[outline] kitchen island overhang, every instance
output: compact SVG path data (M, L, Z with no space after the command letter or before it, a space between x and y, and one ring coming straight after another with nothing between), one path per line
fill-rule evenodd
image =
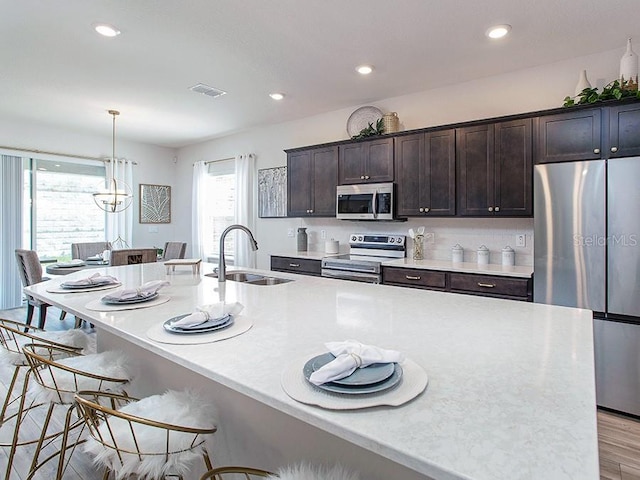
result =
M226 300L240 302L254 326L244 334L219 342L200 345L168 345L151 341L146 333L153 325L219 299L217 280L204 276L212 267L205 264L201 275L179 272L167 275L162 265L148 264L104 269L130 287L152 279L167 279L173 284L162 292L172 299L159 307L108 313L87 310L85 304L101 296L99 292L81 295L47 293L47 285L55 280L28 288L31 294L95 324L101 348L116 346L138 351L141 361L154 365L146 377L148 390L173 386L174 378L161 372L172 371L176 377L187 371L227 390L228 400L221 410L238 423L242 414L234 410L234 393L252 401L256 411L277 413L276 418L297 419L302 436L320 430L356 446L351 466L363 470L364 478L384 478L384 471L360 460L362 450L408 468L405 477L445 479L553 478L598 479L598 466L592 324L590 311L511 301L277 273L295 281L269 286L226 282ZM280 384L282 371L293 360L322 351L324 342L350 339L402 351L429 374L429 386L419 397L401 406L337 412L301 404L287 396ZM290 439L277 447L282 433L275 430L268 449L289 462ZM305 453L307 460L316 454L299 446L290 455ZM237 427L243 431L252 430L248 423ZM236 456L230 444L228 455ZM258 451L251 458L261 458Z

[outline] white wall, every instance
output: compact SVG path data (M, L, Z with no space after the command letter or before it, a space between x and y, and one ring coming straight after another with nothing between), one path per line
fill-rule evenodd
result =
M591 85L600 87L617 77L621 49L562 62L428 91L387 99L371 103L385 112L394 111L398 113L402 129L406 130L553 108L561 106L566 95L573 95L580 70L586 69ZM255 233L260 246L258 254L258 268L269 269L269 254L295 251L295 239L287 236L287 229L307 226L310 234L310 249L319 250L323 246L319 235L324 229L328 237L338 239L345 249L349 233L356 231L388 233L406 233L408 228L422 225L435 234L435 244L426 246L425 258L448 259L451 246L459 242L466 250L465 260L476 261L473 251L483 243L491 250L491 263L500 263L498 251L509 243L516 251L516 264L532 265L533 219L425 219L413 218L404 223L380 222L376 224L338 221L334 219L258 219ZM193 162L201 160L214 160L250 152L256 154L259 169L286 165L285 149L347 139L346 122L352 112L359 104L348 108L291 122L256 129L180 149L178 155L177 190L190 189ZM190 216L185 215L176 221L178 230L190 231ZM519 233L526 233L527 243L525 248L516 248L514 235Z
M174 161L176 150L134 142L130 142L116 138L116 155L138 162L134 169L134 185L131 186L134 192L134 215L133 246L142 247L163 246L165 241L190 241L190 233L176 229L176 223L157 225L157 233L149 233L149 225L140 225L138 211L138 192L140 183L171 185L173 194L172 217L180 216L180 212L191 207L180 202L185 191L183 187L175 188L174 179L177 167ZM112 139L109 128L104 136L88 135L31 123L26 123L19 120L0 118L0 146L11 147L103 158L110 158L112 154ZM44 155L15 152L24 156L30 155L37 158L60 158ZM180 210L174 204L178 203ZM175 202L177 196L179 202Z

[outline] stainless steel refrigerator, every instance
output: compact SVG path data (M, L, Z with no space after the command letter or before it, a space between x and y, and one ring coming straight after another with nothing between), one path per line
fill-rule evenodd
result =
M534 171L534 302L584 308L594 310L594 330L597 402L600 406L627 413L640 416L640 157L536 165Z

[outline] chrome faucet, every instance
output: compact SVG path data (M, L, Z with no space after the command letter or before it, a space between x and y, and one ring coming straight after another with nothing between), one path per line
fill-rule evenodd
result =
M254 251L258 250L258 246L256 241L251 231L247 227L238 224L234 224L226 228L222 233L220 239L219 257L218 278L218 282L226 282L226 270L224 250L224 241L227 234L232 230L236 229L243 230L249 237L250 242L252 250Z

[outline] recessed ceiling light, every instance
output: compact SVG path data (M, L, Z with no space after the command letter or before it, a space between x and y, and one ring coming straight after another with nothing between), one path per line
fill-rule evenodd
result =
M511 30L511 26L506 24L498 25L489 28L486 32L486 36L493 39L498 39L503 37L507 35Z
M356 67L356 71L360 74L363 75L367 75L373 72L373 66L369 65L361 65Z
M281 100L283 99L285 95L284 94L275 92L276 93L273 93L269 94L270 97L275 100Z
M96 32L104 36L109 37L115 37L121 33L117 28L112 25L100 23L101 24L95 24L93 25Z

